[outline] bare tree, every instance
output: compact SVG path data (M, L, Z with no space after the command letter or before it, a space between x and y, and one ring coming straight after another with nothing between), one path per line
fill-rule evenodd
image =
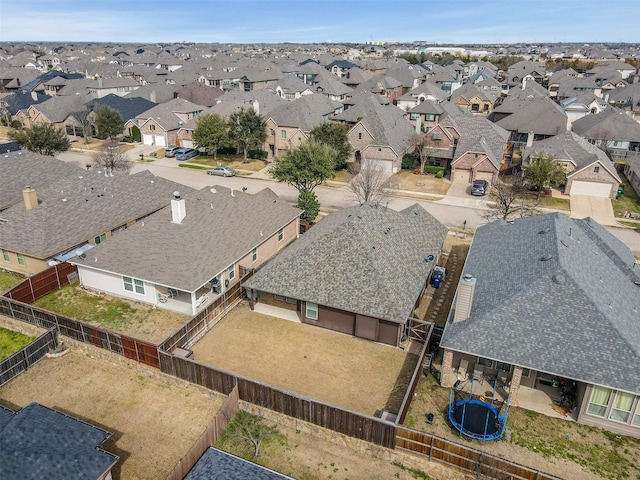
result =
M107 172L112 173L119 173L128 174L132 167L132 161L128 159L125 153L121 149L117 142L113 141L107 141L100 152L94 155L93 160L94 166L97 168L103 169Z
M502 219L506 221L511 221L518 217L524 217L538 214L539 199L525 195L525 185L523 176L519 174L508 178L501 176L497 183L492 186L490 196L490 200L495 203L495 208L491 208L484 216L489 220Z
M244 449L243 445L249 444L251 446L253 457L256 458L260 456L260 448L265 440L278 435L279 433L276 427L266 425L262 422L262 418L242 410L240 410L229 424L223 435L223 440L227 439L237 446Z
M420 174L424 174L424 171L430 156L432 156L439 152L442 152L442 148L439 148L431 137L426 132L421 134L414 134L412 141L412 145L414 152L418 157L420 162Z
M387 184L390 176L384 172L381 164L370 159L363 158L361 162L360 170L351 180L348 185L349 190L355 195L360 204L368 202L379 202L383 197L383 190Z

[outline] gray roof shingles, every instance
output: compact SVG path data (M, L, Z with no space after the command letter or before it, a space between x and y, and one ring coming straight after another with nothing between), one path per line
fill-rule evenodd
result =
M251 252L251 250L272 236L298 216L301 211L278 198L269 188L252 195L215 185L215 194L207 187L184 196L186 215L180 224L172 222L171 207L166 207L91 250L84 260L79 257L72 259L71 263L136 278L186 291L195 291L216 275Z
M184 479L187 480L209 480L213 479L236 480L277 480L292 479L289 477L259 465L214 448L208 448L200 459Z
M591 219L577 220L557 213L519 219L513 225L500 221L478 228L462 274L472 274L477 279L470 318L458 323L447 322L441 347L493 359L581 381L640 394L640 289L634 282L640 281L640 272L632 256L620 242Z
M118 461L118 457L97 448L101 444L110 437L111 433L39 404L32 403L13 415L11 419L0 427L0 476L6 480L33 480L45 478L61 478L72 480L99 478Z
M438 257L448 230L417 204L399 212L374 204L364 204L339 211L327 216L252 277L246 284L250 288L312 302L401 324L410 316L432 266L424 260L429 254Z

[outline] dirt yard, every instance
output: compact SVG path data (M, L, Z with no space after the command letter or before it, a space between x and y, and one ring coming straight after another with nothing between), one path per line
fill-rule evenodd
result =
M412 170L402 170L391 177L390 181L389 188L424 193L430 193L440 195L446 194L450 186L450 182L443 179L439 179L434 175L430 174L420 175L414 174Z
M370 415L386 407L397 411L399 407L417 359L416 355L407 354L402 350L320 328L293 322L251 312L246 303L241 303L192 348L195 360L308 397Z
M166 477L202 433L220 407L219 403L197 388L190 386L176 386L148 377L143 367L134 368L106 363L72 351L65 356L53 359L45 359L0 389L0 404L15 410L34 402L56 409L112 432L113 436L102 445L106 450L121 457L114 470L114 479L162 479Z

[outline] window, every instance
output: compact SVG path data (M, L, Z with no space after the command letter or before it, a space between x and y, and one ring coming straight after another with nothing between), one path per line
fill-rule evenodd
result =
M273 136L275 135L275 132L273 128L271 128L270 131L270 135Z
M254 248L252 252L252 261L255 262L257 260L258 256L257 252L257 248Z
M622 392L617 392L609 415L609 418L613 420L622 422L627 423L628 421L635 397L635 396L631 394Z
M624 142L622 141L613 141L613 145L611 146L618 148L622 148L624 146Z
M360 131L358 134L358 140L362 140L362 134Z
M531 377L530 376L531 370L528 368L523 368L522 371L522 377L527 378Z
M411 113L410 115L410 119L413 120L418 120L420 118L420 114L416 113Z
M640 402L639 400L636 410L636 412L632 421L632 425L640 427Z
M145 294L145 290L143 281L135 278L123 276L123 280L124 288L127 291L133 292L144 295Z
M599 173L600 166L599 168L599 166L595 166L593 172L594 173Z
M435 115L433 114L425 114L425 120L428 121L434 121L435 119Z
M286 139L287 138L286 131L287 130L281 130L281 137L282 139Z
M593 389L587 412L589 414L597 416L604 417L608 406L611 395L611 389L603 387L595 386Z
M480 109L480 105L476 103L475 102L472 106L471 111L478 112Z
M493 364L493 361L489 359L480 357L478 359L478 363L481 365L491 368L492 368Z
M8 250L2 249L2 256L4 261L6 262L10 262L10 258Z
M16 254L17 258L18 264L22 266L25 266L25 260L23 254L19 253Z
M228 277L230 280L234 278L235 276L235 264L233 264L228 267Z
M315 320L319 319L318 318L318 306L316 303L306 302L306 311L305 316L310 319Z
M507 372L511 370L511 364L500 362L496 362L496 369L500 370L507 371Z
M284 237L283 227L278 231L278 241L282 241Z
M94 238L94 241L96 245L97 245L105 241L106 239L106 234L104 233Z
M150 125L150 129L151 131L155 131L156 129L155 125Z

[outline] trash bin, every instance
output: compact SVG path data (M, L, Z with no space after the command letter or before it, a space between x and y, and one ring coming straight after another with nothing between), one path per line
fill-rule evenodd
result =
M622 186L620 186L617 191L616 199L620 199L623 194L623 190L624 191Z

